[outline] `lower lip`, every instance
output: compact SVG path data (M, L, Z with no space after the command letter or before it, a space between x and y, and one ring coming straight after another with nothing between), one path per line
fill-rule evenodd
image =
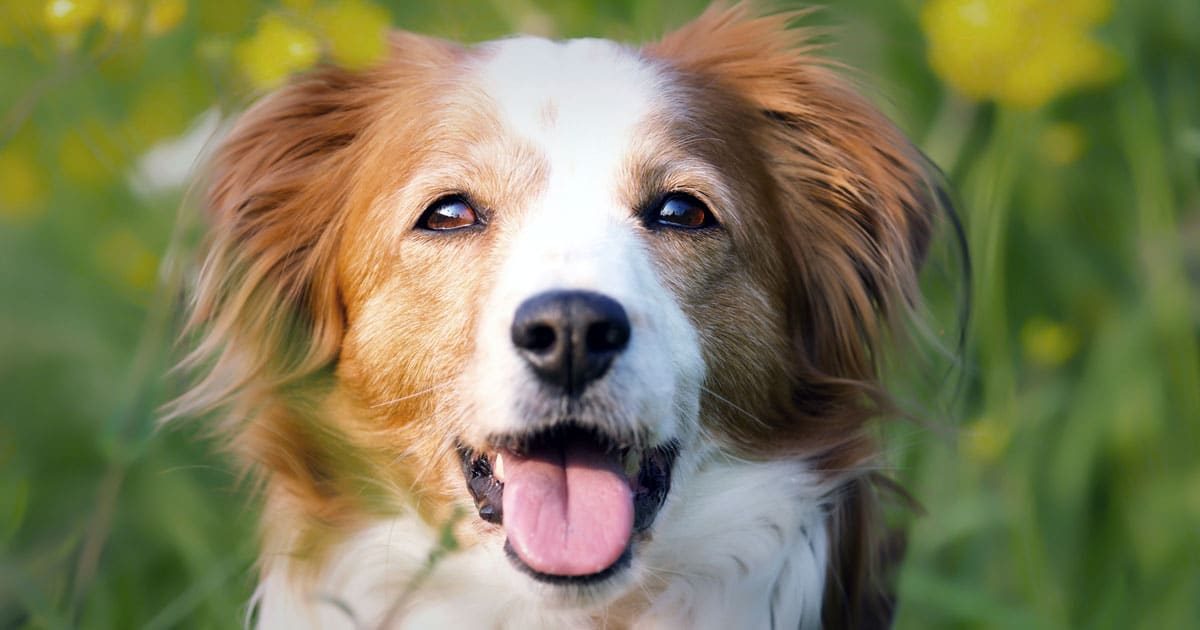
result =
M531 568L522 561L506 540L504 547L505 554L513 565L519 570L537 581L547 584L558 586L593 586L604 582L626 570L632 562L632 541L618 560L607 568L599 572L587 575L577 576L564 576L544 573L536 571Z

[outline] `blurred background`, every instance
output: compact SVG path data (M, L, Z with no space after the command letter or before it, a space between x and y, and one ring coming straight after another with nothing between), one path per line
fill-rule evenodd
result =
M900 577L902 628L1200 628L1200 3L1195 0L827 0L802 23L827 27L828 54L860 70L854 78L944 170L953 183L973 256L973 309L963 361L934 396L912 381L913 364L896 363L902 397L930 410L925 419L893 422L888 430L889 464L925 509L910 518L910 553ZM176 323L179 261L187 261L198 231L195 210L180 210L194 159L221 122L288 76L326 61L364 67L379 58L389 26L474 42L518 31L561 37L592 35L646 42L700 12L703 1L481 0L393 1L0 0L0 628L236 628L253 584L255 502L230 465L195 424L156 429L156 410L180 385L167 372ZM962 290L949 280L956 271L936 260L928 272L932 337L953 340Z

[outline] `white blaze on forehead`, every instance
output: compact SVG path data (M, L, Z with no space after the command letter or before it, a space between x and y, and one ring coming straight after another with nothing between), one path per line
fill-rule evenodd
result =
M478 69L477 80L493 103L503 131L535 148L548 168L543 191L522 210L524 218L506 266L530 281L516 291L552 288L581 288L613 293L619 301L622 293L636 289L627 282L600 281L596 276L603 266L611 274L614 256L629 264L631 252L621 252L621 247L639 247L630 228L634 210L620 192L629 186L629 156L651 116L666 110L668 83L656 68L629 49L608 41L587 39L556 42L534 38L519 38L492 43ZM523 273L531 266L541 267L532 277Z
M517 38L489 44L489 54L478 71L483 91L494 100L501 120L509 131L543 148L554 167L570 172L584 168L595 174L622 158L639 124L661 107L666 86L659 72L629 49L606 40L584 39L556 42L535 38Z

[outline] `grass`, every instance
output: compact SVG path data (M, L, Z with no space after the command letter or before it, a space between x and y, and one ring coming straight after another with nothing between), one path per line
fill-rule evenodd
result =
M908 373L895 374L903 397L931 410L923 423L895 422L886 431L894 471L926 509L910 519L910 553L901 577L900 628L1190 628L1200 624L1200 84L1200 6L1192 0L1121 3L1097 32L1121 59L1121 74L1103 86L1072 92L1033 110L967 100L929 70L917 1L844 0L809 19L836 26L832 54L863 70L859 80L944 169L953 183L974 257L974 297L960 395L933 397ZM145 191L128 176L149 146L184 132L190 121L212 105L235 106L247 99L230 66L231 52L270 3L191 3L184 19L161 37L129 36L110 41L94 26L74 48L39 28L16 33L17 15L37 2L0 2L0 87L0 597L0 628L234 627L253 584L254 502L194 426L156 429L155 410L176 385L165 375L176 310L156 271L170 242L181 190ZM557 34L646 39L698 12L700 2L520 2L386 3L395 25L456 38L480 39L549 24ZM951 339L958 294L946 279L954 270L936 261L926 273L934 332Z

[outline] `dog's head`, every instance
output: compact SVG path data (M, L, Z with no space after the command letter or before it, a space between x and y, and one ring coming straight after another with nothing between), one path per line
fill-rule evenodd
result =
M215 158L209 197L214 237L198 285L195 318L206 330L196 357L212 368L186 405L232 402L242 420L234 442L265 467L289 511L291 541L310 540L296 531L347 528L377 508L356 502L364 483L401 495L435 524L463 505L473 512L458 533L509 557L514 574L556 599L613 597L628 584L661 508L705 456L717 450L746 458L805 457L830 475L850 472L872 454L863 425L882 401L875 368L878 341L916 300L916 273L931 233L936 195L921 157L887 121L809 53L805 32L787 29L788 16L754 18L739 8L711 11L657 43L638 49L598 40L508 39L468 48L408 34L394 36L392 58L379 68L357 74L329 68L298 79L246 113Z

